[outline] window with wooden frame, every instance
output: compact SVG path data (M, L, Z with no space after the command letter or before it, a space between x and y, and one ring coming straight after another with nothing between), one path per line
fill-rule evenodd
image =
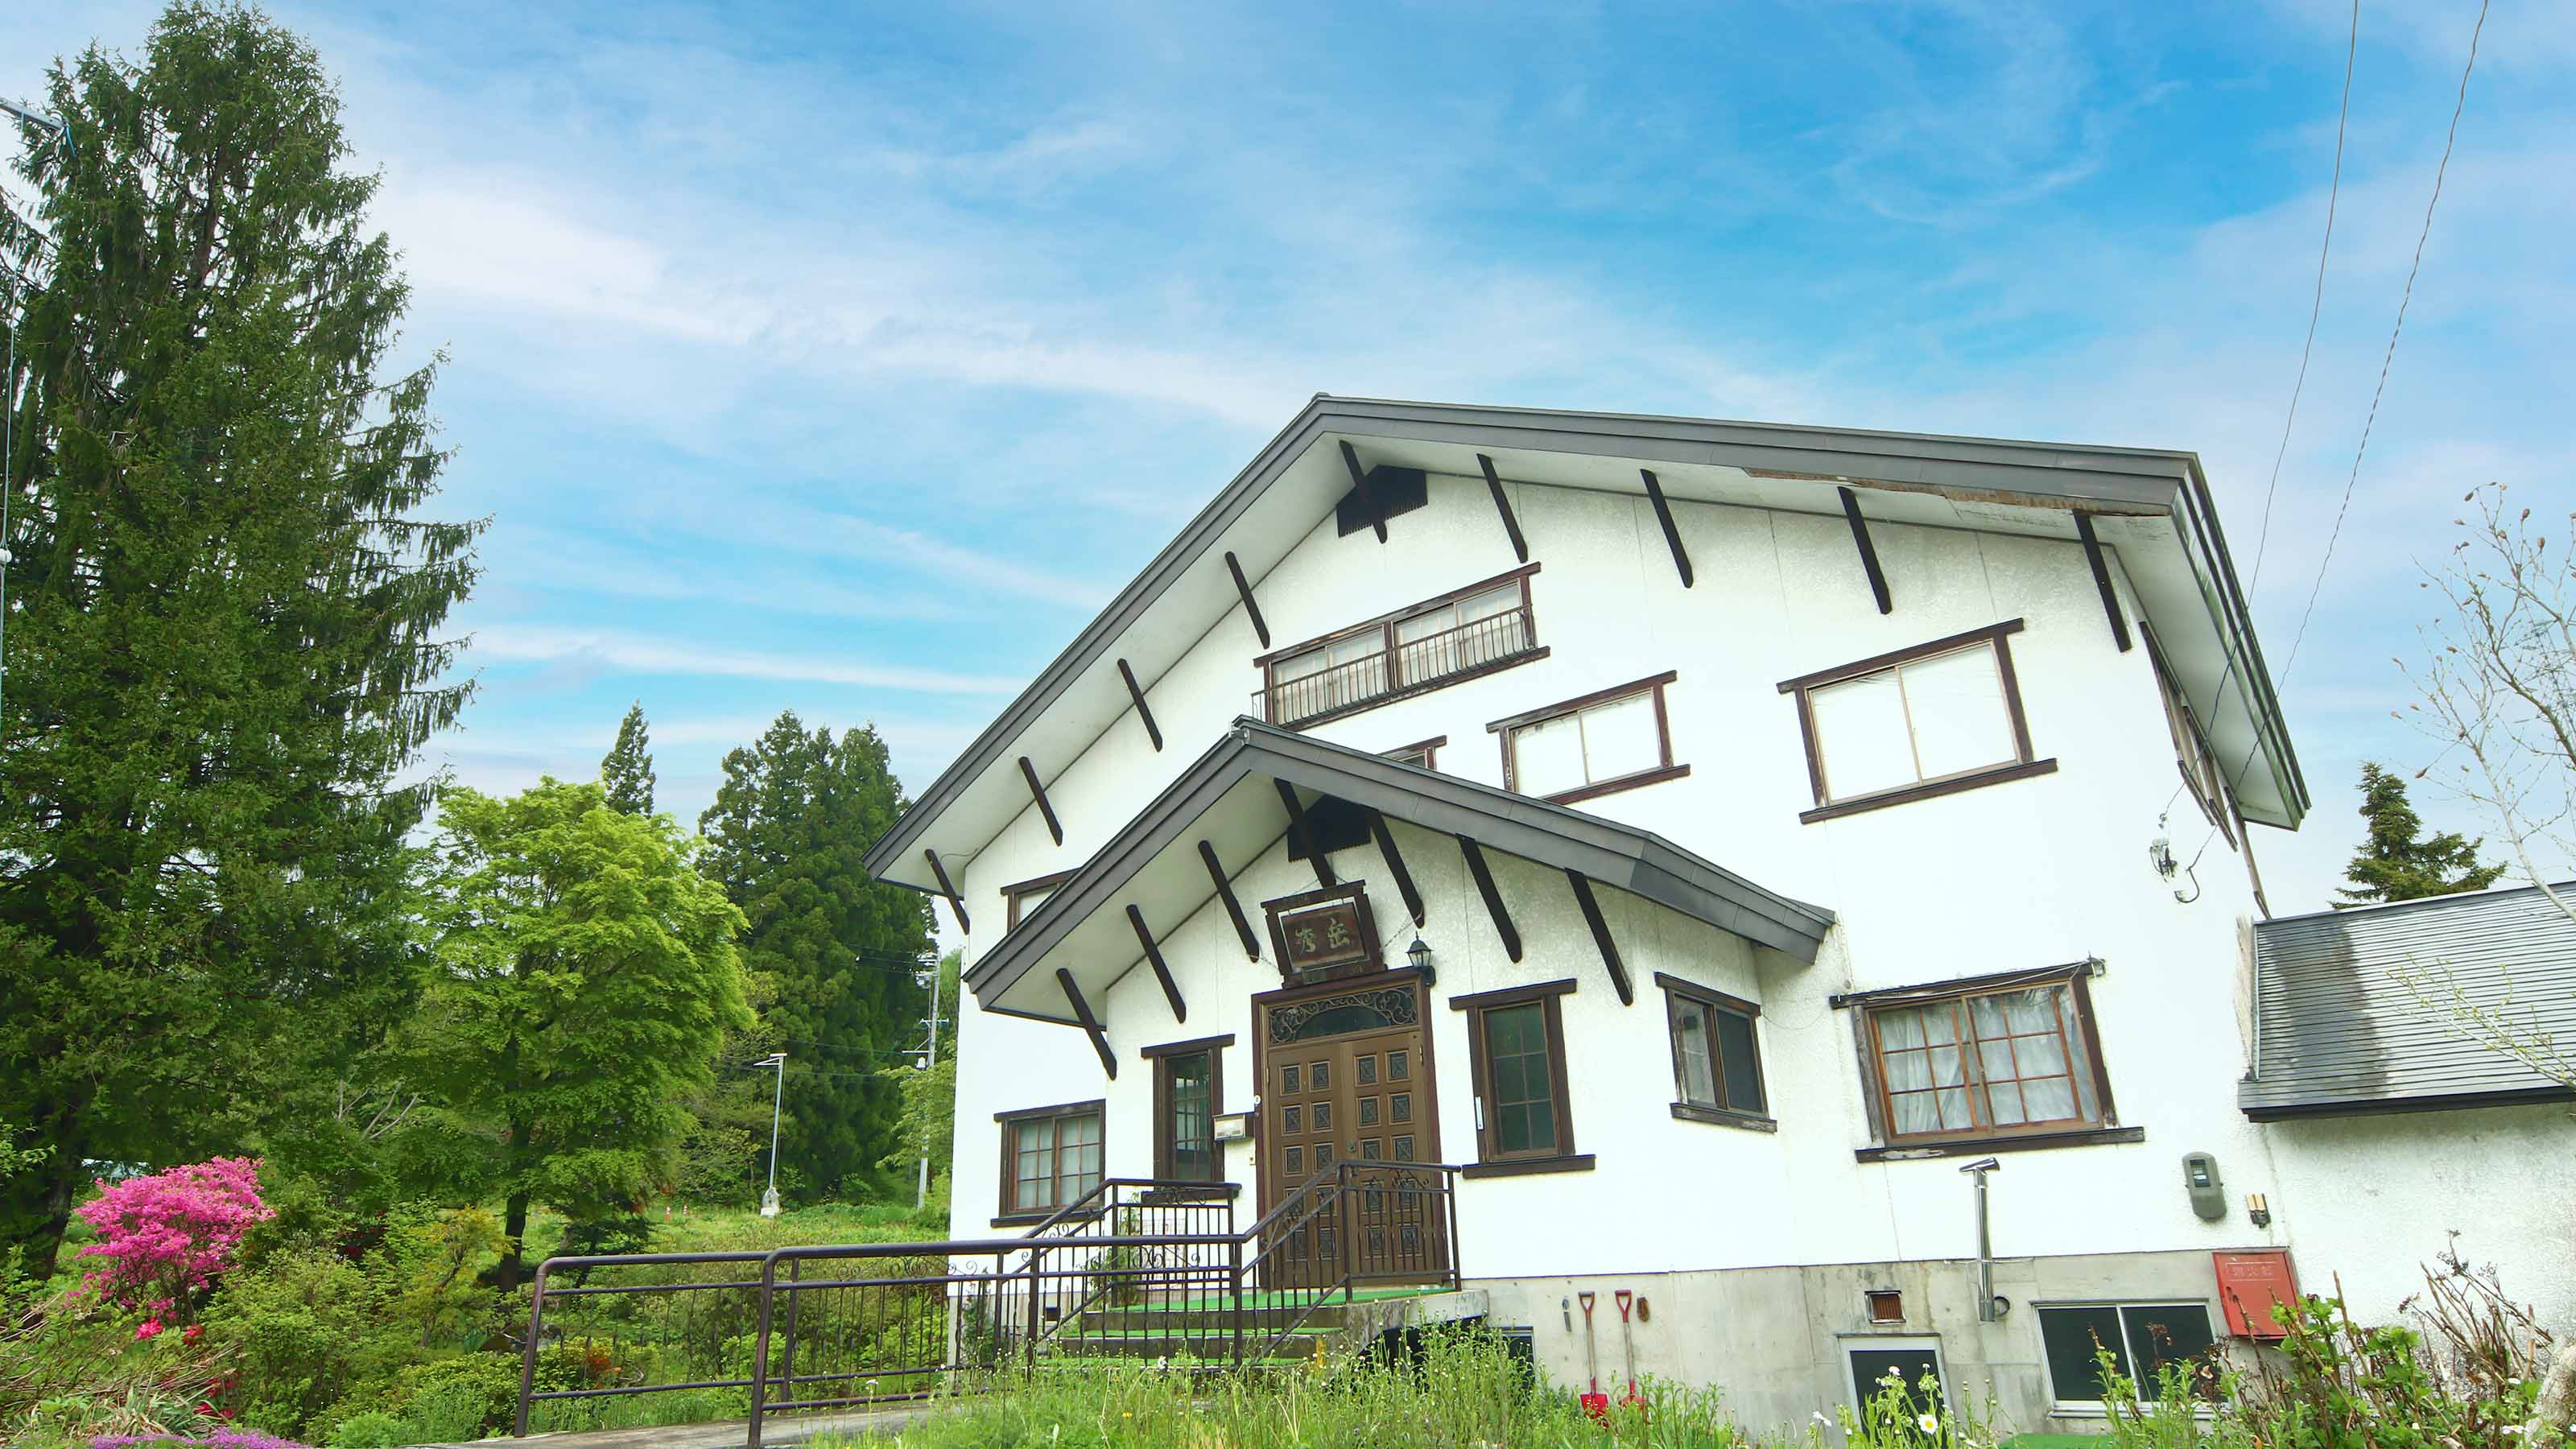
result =
M1682 1119L1776 1131L1769 1111L1755 1028L1760 1006L1658 971L1654 980L1665 992L1676 1089L1672 1115Z
M1452 997L1452 1008L1467 1012L1479 1162L1462 1169L1470 1177L1591 1169L1593 1157L1576 1155L1559 1000L1577 986L1571 979Z
M1891 1148L1926 1142L1981 1141L2090 1132L2116 1125L2088 989L2088 965L1836 999L1862 1010L1857 1026L1878 1134Z
M1487 730L1500 736L1505 788L1557 803L1568 803L1689 775L1690 766L1674 762L1665 689L1677 676L1673 670L1488 723Z
M2017 619L1781 682L1778 689L1795 697L1815 803L1800 819L1811 822L2056 771L2056 760L2034 758L2008 642L2025 624Z
M1166 1181L1215 1183L1223 1180L1221 1152L1215 1137L1215 1121L1223 1112L1221 1052L1235 1040L1229 1035L1145 1048L1143 1054L1154 1064L1155 1178Z
M2231 807L2220 762L2207 733L2145 620L2139 626L2157 683L2174 748L2177 768L2185 787L2211 824L2236 848Z
M1529 581L1540 565L1530 565L1264 656L1254 662L1264 670L1264 685L1254 698L1259 715L1272 724L1299 728L1544 656L1549 652L1536 644Z
M1448 736L1443 735L1382 752L1384 758L1429 769L1437 769L1437 751L1448 744Z
M1006 930L1015 928L1023 918L1031 914L1076 872L1064 871L1001 887L1006 901Z
M1098 1187L1102 1179L1104 1100L1095 1100L995 1114L1001 1129L1000 1216L1006 1219L1042 1217L1078 1201Z

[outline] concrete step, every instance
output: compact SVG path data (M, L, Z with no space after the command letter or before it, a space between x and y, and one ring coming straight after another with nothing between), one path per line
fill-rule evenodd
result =
M1055 1358L1124 1358L1143 1359L1190 1358L1230 1361L1237 1348L1232 1332L1193 1334L1140 1332L1064 1335L1047 1341L1046 1355ZM1276 1360L1302 1360L1316 1356L1332 1336L1328 1333L1292 1333L1269 1349L1267 1357ZM1273 1335L1269 1333L1257 1334L1247 1328L1242 1344L1246 1353L1258 1353Z
M1236 1316L1230 1308L1199 1306L1142 1304L1084 1310L1075 1329L1083 1333L1152 1331L1170 1333L1232 1333ZM1274 1333L1295 1326L1322 1330L1342 1327L1350 1312L1349 1306L1338 1301L1308 1309L1301 1306L1271 1306L1243 1309L1241 1316L1245 1332Z

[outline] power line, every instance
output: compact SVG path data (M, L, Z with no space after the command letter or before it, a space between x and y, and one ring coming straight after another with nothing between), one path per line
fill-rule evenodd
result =
M2276 490L2309 365L2322 304L2322 296L2338 203L2341 167L2357 45L2359 0L2353 0L2341 102L2339 106L2334 161L2326 220L2317 267L2311 314L2276 459L2267 488L2251 582L2259 584Z
M2417 275L2456 140L2456 135L2488 10L2488 0L2482 0L2446 137L2395 321L2336 518L2290 652L2282 668L2280 680L2284 681L2295 663L2342 528L2384 392Z

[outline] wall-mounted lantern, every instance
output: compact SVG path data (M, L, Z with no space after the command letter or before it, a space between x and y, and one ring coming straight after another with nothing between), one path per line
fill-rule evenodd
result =
M1423 974L1424 983L1426 987L1436 984L1432 949L1417 935L1405 952L1406 962Z

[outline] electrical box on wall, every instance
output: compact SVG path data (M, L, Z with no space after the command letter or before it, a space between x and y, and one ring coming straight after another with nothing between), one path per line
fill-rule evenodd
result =
M2299 1296L2288 1249L2269 1249L2213 1254L2219 1294L2230 1335L2259 1340L2279 1340L2287 1335L2274 1311L2294 1311Z
M2184 1181L2192 1210L2203 1221L2219 1221L2227 1215L2227 1201L2217 1165L2213 1156L2205 1152L2192 1152L2182 1159Z

